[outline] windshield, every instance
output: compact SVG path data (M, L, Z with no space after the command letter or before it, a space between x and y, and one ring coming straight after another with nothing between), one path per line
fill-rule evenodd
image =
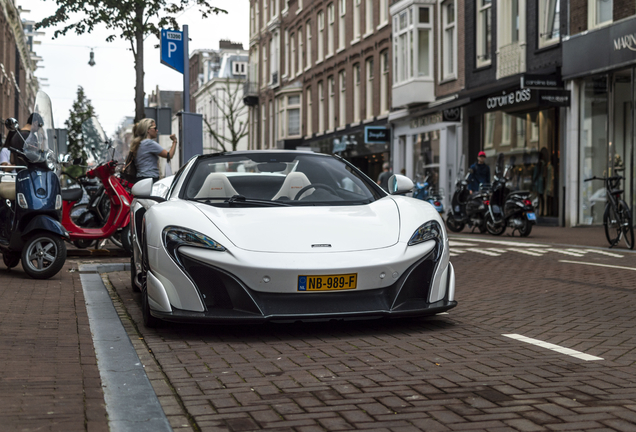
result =
M36 96L36 100L33 111L33 118L29 135L25 140L24 149L24 154L32 163L49 162L55 163L57 151L57 147L55 139L55 130L53 120L51 101L49 97L46 93L39 91Z
M365 204L385 196L379 188L359 171L343 161L331 156L293 152L273 152L239 153L201 157L193 168L185 187L184 198L205 202L214 205L251 205L258 201L265 205L334 205Z
M97 165L111 159L110 158L109 151L109 142L97 118L92 116L81 124L84 148L89 158L89 163L94 161Z

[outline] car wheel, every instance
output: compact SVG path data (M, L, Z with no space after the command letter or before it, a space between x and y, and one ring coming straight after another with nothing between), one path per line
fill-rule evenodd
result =
M9 269L10 269L17 266L20 262L20 255L16 253L6 252L2 254L4 263L8 270Z
M465 224L456 220L453 214L449 214L446 220L446 224L449 230L453 232L461 232L464 228Z
M63 241L56 235L46 232L36 232L27 238L22 251L22 265L25 272L31 277L35 279L47 279L53 276L59 272L63 266L66 259L67 253L66 247Z
M492 235L499 236L503 234L506 228L505 224L503 222L498 225L495 222L492 217L490 213L487 213L486 216L486 223L485 221L487 231Z

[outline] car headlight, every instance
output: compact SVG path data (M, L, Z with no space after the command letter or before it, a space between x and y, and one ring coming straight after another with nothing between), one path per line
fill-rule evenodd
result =
M176 253L177 249L181 246L188 246L208 249L222 252L227 250L219 243L207 236L196 231L181 227L173 226L168 226L164 228L162 235L163 243L170 256L180 265L182 265Z
M433 220L426 223L420 226L414 233L410 239L408 243L409 246L415 245L429 240L436 240L441 241L443 236L443 232L438 222Z

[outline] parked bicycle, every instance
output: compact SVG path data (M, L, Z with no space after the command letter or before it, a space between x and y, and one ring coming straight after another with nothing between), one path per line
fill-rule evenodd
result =
M603 219L606 237L609 243L611 248L618 244L622 237L626 244L629 249L634 249L634 236L631 212L628 205L621 197L623 190L619 189L621 180L625 177L618 175L607 177L595 177L585 179L585 182L593 180L603 180L606 193L606 202Z

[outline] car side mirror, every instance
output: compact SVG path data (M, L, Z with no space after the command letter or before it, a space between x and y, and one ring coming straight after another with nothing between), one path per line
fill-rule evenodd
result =
M4 123L5 126L8 130L13 131L14 131L19 129L19 125L18 121L14 118L7 118Z
M150 199L158 202L162 202L166 201L165 198L157 196L153 196L152 193L154 181L150 178L137 181L133 186L131 190L132 194L135 198L142 199Z
M410 192L414 188L414 184L412 180L408 177L401 175L395 174L390 177L388 181L388 185L389 191L391 195L397 195L404 194Z

